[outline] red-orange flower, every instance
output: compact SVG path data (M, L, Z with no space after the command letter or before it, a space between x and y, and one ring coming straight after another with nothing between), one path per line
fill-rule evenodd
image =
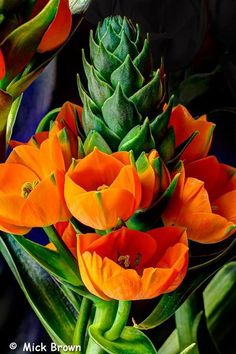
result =
M173 108L170 119L169 126L172 126L174 128L176 143L177 146L184 142L188 138L196 131L198 131L198 135L196 136L185 150L180 158L186 162L190 162L201 158L207 155L211 144L213 132L215 124L207 121L206 115L201 116L197 119L194 119L186 108L182 105L178 105Z
M19 234L25 234L33 227L38 227L47 226L62 221L68 220L70 214L66 206L64 198L64 178L66 167L66 160L63 153L58 136L56 135L51 138L44 141L40 146L22 145L15 148L9 156L5 164L0 164L0 177L1 181L0 198L1 207L0 214L0 229L4 231Z
M120 300L134 300L149 299L174 290L180 285L186 273L188 261L188 253L187 238L185 230L181 228L169 227L158 228L147 232L142 232L124 228L118 230L101 237L96 234L83 234L78 236L77 252L81 276L85 285L91 293L105 300L115 299Z
M93 152L88 155L84 158L79 160L72 165L66 176L65 183L65 196L68 207L73 216L77 218L82 223L96 229L104 230L116 226L119 220L127 220L139 206L141 198L141 186L136 169L131 165L127 165L121 161L126 161L129 155L128 152L117 153L109 155L102 152L95 148Z
M186 166L186 179L183 167L182 172L179 180L179 184L176 189L172 199L163 215L163 220L166 225L174 225L187 227L187 232L189 239L203 243L212 243L221 241L233 234L236 227L236 170L230 166L219 164L215 157L210 156L203 159L193 162Z
M3 55L1 49L0 50L0 81L5 75L5 63Z

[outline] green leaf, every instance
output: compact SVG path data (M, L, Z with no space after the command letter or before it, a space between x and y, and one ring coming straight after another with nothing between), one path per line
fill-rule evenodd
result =
M123 64L114 71L111 76L111 81L113 88L116 88L119 83L125 95L128 97L141 88L144 82L144 79L140 72L133 63L129 54L128 54Z
M180 354L193 354L195 353L196 343L193 343L190 345L182 351L181 350Z
M172 293L163 295L155 308L149 316L143 321L135 326L138 328L144 330L157 327L158 326L172 316L175 312L184 302L188 297L192 294L202 285L214 275L222 265L224 265L225 261L235 257L235 250L232 250L232 252L221 258L218 262L213 264L198 271L188 271L187 275L181 285Z
M47 271L54 276L62 281L67 282L75 286L82 286L81 280L68 265L66 261L60 256L58 252L56 252L38 244L27 239L23 236L10 235L16 242L20 244L23 249L37 262Z
M167 108L151 122L151 128L152 134L154 138L156 144L159 144L164 137L167 131L168 126L170 118L172 111L173 106L174 96L171 96L170 100L169 100Z
M102 347L106 352L113 354L155 354L157 353L152 343L146 335L140 331L133 327L125 327L122 332L120 338L114 341L110 341L104 338L102 331L93 324L89 329L90 335L96 343Z
M85 97L82 115L83 126L86 134L90 134L88 133L92 130L94 130L101 134L101 135L109 145L113 151L115 151L120 141L120 138L110 129L106 125L104 121L99 117L94 114L91 108L90 103L88 96Z
M174 192L175 188L176 188L179 177L179 175L176 175L173 179L168 187L159 199L149 208L144 210L140 210L136 211L133 215L126 223L127 226L132 229L143 231L147 231L158 226L160 222L161 215L167 206L170 199Z
M143 47L140 53L134 58L133 62L134 64L144 76L151 71L152 66L152 62L150 46L149 37L147 37L144 42L143 45Z
M21 247L10 235L5 235L0 238L0 249L4 257L12 271L34 311L54 342L60 345L67 344L71 344L76 321L76 314L64 295L59 286L46 271L41 268Z
M135 58L138 54L138 52L135 44L130 40L125 32L123 30L120 42L113 54L123 62L126 58L128 54L129 54L132 59Z
M120 42L120 38L114 30L111 24L107 27L107 30L103 36L102 36L101 40L107 50L113 53L119 44Z
M162 95L162 84L160 78L160 73L158 69L153 78L153 79L144 86L138 91L130 97L130 99L136 106L139 112L146 115L149 113L150 109L156 109L159 102L160 102Z
M106 100L102 107L102 112L104 120L109 128L117 135L122 139L133 127L140 123L142 117L140 115L132 101L129 100L124 93L119 82L114 93L111 97Z
M99 77L99 73L88 63L85 57L84 50L82 50L82 57L83 65L88 82L88 86L89 92L93 101L97 104L98 107L102 107L103 103L112 95L114 91L110 85L104 81Z
M20 73L25 66L32 58L36 52L38 46L45 32L50 24L53 20L57 12L60 1L58 0L49 0L49 1L38 15L33 18L29 21L20 26L13 31L8 36L4 41L1 46L5 60L6 68L7 73L4 78L5 88L16 75Z
M49 131L50 129L50 125L53 120L54 122L57 116L60 111L60 108L56 108L47 113L40 122L36 130L36 134L37 133L45 131Z
M234 339L231 334L235 332L235 322L230 319L235 318L236 314L236 309L235 305L236 301L236 261L225 264L214 277L203 292L203 296L204 302L205 312L207 320L207 324L210 331L216 342L222 345L224 342L228 344L230 338L232 340L232 344L234 347Z
M147 117L142 125L140 125L136 126L128 132L128 133L121 142L118 148L119 151L128 151L132 150L134 154L135 159L137 159L140 154L144 151L148 152L149 151L156 146L153 138L151 132L150 126L148 118Z
M174 92L175 96L175 104L179 103L184 105L187 106L196 99L208 91L213 85L220 71L220 66L217 66L213 71L209 73L205 73L195 74L188 77L183 81L180 84L177 90Z
M158 151L160 155L165 162L170 160L174 157L175 151L175 135L173 127L169 127L171 128L168 128L167 132L162 142L158 147Z
M90 51L91 59L94 65L97 70L105 79L109 80L112 73L115 70L122 64L122 61L114 55L108 51L106 49L102 43L101 41L99 45L97 45L93 38L93 34L94 33L90 32Z
M87 155L94 150L94 147L96 147L101 151L108 154L112 153L111 149L103 138L97 131L93 130L91 131L90 131L84 143L84 150L86 155Z

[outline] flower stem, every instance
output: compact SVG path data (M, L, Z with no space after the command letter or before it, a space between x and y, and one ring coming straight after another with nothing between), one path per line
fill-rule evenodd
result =
M127 322L129 316L131 305L131 301L119 301L118 309L116 315L114 322L111 328L104 334L105 338L111 341L113 341L119 338Z
M78 318L74 333L73 340L73 344L76 345L80 345L81 347L82 348L84 347L84 343L87 325L90 315L90 314L92 303L89 299L83 298L78 316ZM83 352L85 351L82 349L82 353Z

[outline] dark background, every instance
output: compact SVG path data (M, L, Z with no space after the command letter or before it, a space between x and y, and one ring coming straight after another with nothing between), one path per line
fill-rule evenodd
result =
M161 56L163 56L169 85L169 91L173 92L188 75L204 75L208 78L211 72L218 68L217 74L211 76L200 95L192 100L188 101L188 97L182 97L183 103L187 100L187 105L193 115L208 114L209 120L216 122L217 126L215 131L212 151L223 162L236 166L236 1L230 0L164 0L124 0L120 1L100 0L94 0L77 32L43 74L27 91L24 96L22 105L14 131L13 138L25 141L32 135L39 121L48 110L60 106L67 100L80 104L76 83L76 72L82 72L81 59L81 48L88 50L88 40L89 30L96 27L97 22L109 15L114 14L125 15L141 25L144 32L150 32L155 65L159 65ZM0 261L0 280L3 285L0 289L0 326L1 354L12 352L8 349L9 342L15 341L19 344L25 341L46 343L50 341L38 320L30 308L13 276L3 260ZM230 353L230 339L226 338L222 346L222 354ZM44 244L47 238L37 232L31 236ZM168 326L164 326L162 331L168 330ZM15 352L21 354L21 350Z

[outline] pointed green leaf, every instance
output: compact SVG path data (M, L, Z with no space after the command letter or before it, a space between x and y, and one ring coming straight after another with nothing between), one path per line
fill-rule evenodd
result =
M110 98L106 100L106 101L102 107L102 112L104 120L109 128L117 135L122 139L134 126L140 123L141 117L137 110L135 106L126 96L123 92L122 87L118 84L114 93Z
M174 98L174 96L171 96L170 101L169 99L168 105L165 111L164 111L153 120L151 124L151 130L155 141L157 145L159 144L164 137L167 130L171 114L173 106Z
M163 295L155 308L152 312L144 321L139 324L136 324L136 327L142 330L146 330L151 328L155 328L172 316L175 312L184 302L187 298L197 290L201 286L211 278L225 263L231 259L235 259L235 247L231 252L224 256L219 261L204 268L199 270L189 271L181 285L173 292L168 294ZM212 287L213 290L211 298L206 299L204 294L205 310L206 308L206 301L209 305L216 293L215 291L215 287ZM210 311L205 313L207 318L209 317ZM224 282L222 282L222 290L224 286ZM231 272L230 277L233 276ZM234 294L231 292L232 296ZM232 304L235 302L233 300Z
M144 41L143 46L143 47L140 53L135 57L133 61L134 65L138 68L140 72L144 75L151 71L152 63L151 53L150 46L149 37Z
M92 100L99 106L97 107L102 107L103 103L112 95L114 91L111 86L100 78L98 73L96 71L93 66L90 65L87 61L85 57L84 50L82 50L82 55L83 65L88 82L88 87Z
M170 127L167 131L167 132L162 142L158 147L158 151L160 155L164 161L168 161L172 159L174 155L175 151L175 135L173 127Z
M149 208L144 210L140 210L136 211L133 215L126 223L127 226L132 229L143 231L147 231L158 226L160 222L161 216L161 215L167 206L176 188L179 177L179 175L176 175L173 179L168 187L158 200Z
M23 249L37 262L46 270L51 274L57 278L63 281L70 283L75 286L80 286L82 285L80 277L76 276L76 275L63 258L58 253L38 244L27 239L23 236L18 236L10 235L16 242L20 244Z
M54 109L48 113L46 115L40 122L36 130L36 134L37 133L44 131L49 131L50 129L50 123L55 120L57 116L60 111L60 108L55 108L57 109Z
M150 126L148 118L146 118L143 124L144 125L139 125L130 130L129 132L124 138L121 142L118 149L120 151L128 151L132 150L136 159L138 156L144 151L148 152L149 151L156 146L153 138L151 132Z
M99 46L96 44L91 34L90 37L90 51L91 59L95 67L100 74L107 80L109 80L112 73L115 70L122 64L122 61L113 54L106 50L106 49L102 43L101 41L99 45Z
M236 260L223 266L210 282L204 291L203 295L204 301L205 312L207 320L207 324L213 337L214 337L217 343L223 342L224 338L230 338L229 333L233 333L235 330L235 322L228 319L235 318L236 312L235 304L236 302ZM232 344L234 343L234 339L232 337ZM226 258L230 259L229 257Z
M169 160L168 160L167 164L170 169L171 166L171 168L175 166L181 158L181 156L186 149L191 143L193 140L199 133L198 131L195 131L182 143L175 148L174 156Z
M128 54L123 64L112 73L111 78L111 82L113 87L116 88L119 83L123 91L127 97L131 96L133 93L141 88L144 82L144 78L143 77L139 71L134 65L131 59L129 54Z
M162 95L162 84L160 78L160 73L158 69L153 78L153 79L149 82L133 95L130 98L131 102L132 100L136 106L138 110L141 114L147 114L152 110L157 108L157 106L161 99Z
M108 154L112 153L112 152L109 146L104 139L97 131L93 130L91 131L90 131L84 143L84 150L86 155L87 155L94 150L94 147L96 147L101 151Z
M110 24L107 29L107 30L101 39L101 40L104 45L104 46L108 51L113 52L114 52L117 47L118 46L120 41L120 37L117 34L113 29L111 25L112 24Z
M94 114L90 106L90 104L88 98L86 97L84 101L84 105L82 115L83 126L86 134L87 136L91 130L94 130L101 134L105 140L114 152L116 150L118 145L119 145L120 139L112 130L107 127L104 121L99 117Z
M125 32L123 30L120 42L113 54L123 62L126 58L128 54L129 54L132 59L136 57L138 54L138 52L136 46L128 37Z
M180 354L195 354L196 352L196 343L193 343L190 345L182 351L181 350Z
M155 354L157 353L151 341L145 334L133 327L125 327L121 334L120 338L114 341L110 341L104 338L102 331L93 324L89 329L90 336L94 339L93 340L107 352L111 354Z
M73 309L57 283L52 279L50 275L37 264L21 247L10 235L3 235L0 239L0 249L4 257L12 271L34 311L54 342L60 345L72 343L72 338L76 322L76 315Z

